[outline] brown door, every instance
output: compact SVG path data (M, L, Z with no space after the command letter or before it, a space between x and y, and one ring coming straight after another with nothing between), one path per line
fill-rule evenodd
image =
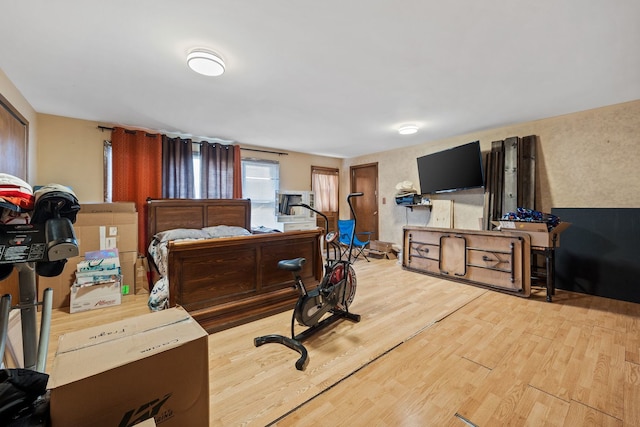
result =
M28 134L28 122L17 110L12 107L4 97L0 94L0 149L2 153L0 157L0 172L13 175L26 181L28 178L27 170L28 158L27 148Z
M378 182L378 163L364 164L350 167L351 184L350 183L351 192L362 192L364 196L358 197L351 198L357 219L357 232L371 232L370 240L378 240L378 206L377 202Z

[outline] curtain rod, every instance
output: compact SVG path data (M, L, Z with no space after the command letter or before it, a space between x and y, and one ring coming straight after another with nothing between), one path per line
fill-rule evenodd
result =
M112 131L115 129L111 127L101 126L100 125L96 127L102 131L109 130L107 131ZM124 130L125 133L133 134L137 131L133 130L125 129ZM146 132L146 135L152 137L156 135L148 132Z
M284 152L271 151L267 150L263 150L247 148L242 148L241 146L241 150L256 152L260 152L264 153L275 154L282 156L283 155L288 155L288 153ZM100 125L96 127L102 131L109 130L107 131L112 131L115 129L112 127L102 126ZM125 132L129 132L132 133L136 131L132 130L125 129ZM149 134L147 133L147 135L151 135Z
M283 155L287 155L289 154L285 152L281 152L265 150L246 148L242 148L241 146L241 150L256 152L267 153L272 154Z

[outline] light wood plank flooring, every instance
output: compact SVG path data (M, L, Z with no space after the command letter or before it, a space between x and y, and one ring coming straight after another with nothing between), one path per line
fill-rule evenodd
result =
M351 310L363 316L360 323L341 321L305 342L310 357L307 369L301 373L293 367L298 354L276 343L254 348L253 337L271 333L289 334L290 311L209 336L211 426L269 425L288 426L348 425L353 426L495 426L499 425L640 426L640 305L579 294L559 291L551 304L545 301L543 290L525 299L403 270L394 260L357 261L358 289ZM148 312L144 296L128 297L123 305L85 313L54 312L47 368L51 368L59 334Z

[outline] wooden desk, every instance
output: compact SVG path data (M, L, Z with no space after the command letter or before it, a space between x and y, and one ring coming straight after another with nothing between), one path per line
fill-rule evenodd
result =
M531 281L531 253L530 236L525 233L517 232L466 230L405 226L403 230L403 257L402 264L405 269L431 275L443 277L524 297L530 297Z

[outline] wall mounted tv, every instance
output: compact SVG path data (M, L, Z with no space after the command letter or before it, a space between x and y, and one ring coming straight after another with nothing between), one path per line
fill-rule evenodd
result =
M421 194L430 194L482 187L484 186L484 178L480 145L479 141L473 142L417 158L418 170Z

